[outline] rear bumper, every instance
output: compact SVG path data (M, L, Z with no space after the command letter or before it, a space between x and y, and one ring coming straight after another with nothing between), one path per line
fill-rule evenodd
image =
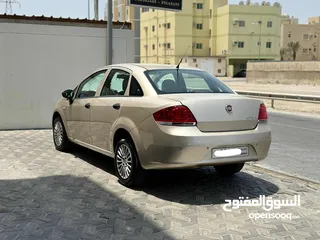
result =
M162 126L158 124L151 118L143 122L139 128L133 130L132 134L134 137L141 164L144 169L162 169L185 168L190 168L204 166L211 166L221 164L264 160L267 157L271 143L271 131L268 123L261 123L253 130L246 131L228 132L204 133L200 131L197 127L182 127ZM217 148L223 148L242 147L246 145L249 149L249 154L246 156L219 158L212 159L212 149Z

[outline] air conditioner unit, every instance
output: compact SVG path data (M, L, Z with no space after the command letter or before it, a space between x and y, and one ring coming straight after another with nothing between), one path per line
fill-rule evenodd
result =
M233 44L236 45L238 44L238 41L234 41Z

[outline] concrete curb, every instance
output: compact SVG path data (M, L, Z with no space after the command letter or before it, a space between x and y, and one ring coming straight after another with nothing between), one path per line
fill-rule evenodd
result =
M253 163L249 166L256 168L267 171L279 174L290 178L294 178L304 182L313 184L320 185L320 181L319 181L305 177L298 175L291 174L277 169L275 169L271 167L258 164L254 163Z

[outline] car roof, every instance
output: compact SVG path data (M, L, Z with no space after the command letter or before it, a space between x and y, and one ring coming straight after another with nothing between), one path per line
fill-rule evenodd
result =
M150 64L132 63L126 63L122 64L118 64L108 65L104 67L104 69L110 67L123 67L134 70L135 69L139 68L140 70L143 69L147 70L164 69L176 69L176 66L178 65L159 64ZM190 67L180 66L180 69L194 70L203 71L202 69Z

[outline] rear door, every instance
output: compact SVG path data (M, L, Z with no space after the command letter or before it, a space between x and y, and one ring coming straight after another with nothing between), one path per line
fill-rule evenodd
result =
M127 91L131 75L131 71L127 69L123 68L114 68L111 69L105 82L104 83L98 98L95 98L92 104L90 116L90 130L92 137L92 143L94 146L109 152L112 152L113 149L111 149L110 144L112 134L111 132L112 128L118 119L120 115L123 105L123 101L128 95Z
M90 108L97 91L105 76L106 70L102 70L93 74L83 81L78 88L73 101L65 110L67 118L67 123L69 134L71 138L85 143L92 144L90 133L89 125L90 117Z

